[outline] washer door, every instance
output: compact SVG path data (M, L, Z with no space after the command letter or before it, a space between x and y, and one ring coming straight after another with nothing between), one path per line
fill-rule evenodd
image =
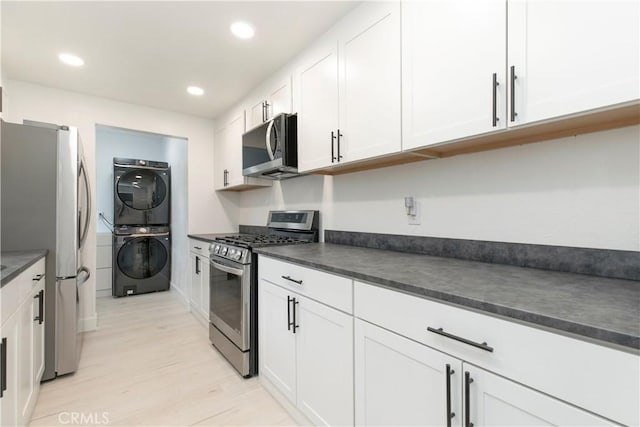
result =
M116 187L116 191L119 198L126 206L138 210L147 210L152 209L158 206L164 201L167 196L167 187L163 179L157 173L152 170L142 169L134 169L122 175L119 180Z
M124 244L119 250L117 258L117 265L121 272L132 279L146 279L154 276L163 270L167 263L168 257L167 251L161 241L153 237L140 237L126 240Z

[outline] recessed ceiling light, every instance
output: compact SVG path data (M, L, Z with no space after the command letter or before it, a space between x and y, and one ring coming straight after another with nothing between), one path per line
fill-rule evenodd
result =
M84 65L84 60L77 56L69 53L62 53L57 56L61 59L59 60L68 65L78 67Z
M249 24L245 22L234 22L230 28L232 33L237 37L243 39L249 39L253 37L255 33L254 28Z
M204 90L202 88L195 86L191 86L187 87L187 92L192 95L196 96L200 96L204 94Z

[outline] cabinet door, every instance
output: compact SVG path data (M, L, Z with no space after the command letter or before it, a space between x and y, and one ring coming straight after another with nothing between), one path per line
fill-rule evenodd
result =
M200 269L201 267L200 277L201 275L201 286L202 294L200 308L201 313L206 320L210 319L209 318L209 305L210 291L209 282L210 270L210 266L209 262L207 258L201 258Z
M18 384L19 362L21 356L19 346L20 341L19 326L21 316L19 311L17 311L3 323L0 332L0 338L5 339L6 350L6 361L2 361L3 365L6 369L6 390L3 391L3 395L0 399L0 425L5 426L13 426L19 424L19 412L23 408L19 408L18 399Z
M192 310L200 311L202 304L202 300L203 296L202 291L202 278L203 274L202 269L204 263L209 261L204 259L199 255L192 253L190 254L191 264L190 302Z
M259 351L260 375L274 386L295 405L296 401L296 348L295 341L296 335L288 328L289 318L289 311L290 304L288 299L292 294L281 288L260 279L259 284Z
M242 135L245 129L244 110L230 117L214 137L216 146L215 156L216 158L216 189L222 189L244 184L244 177L242 174Z
M296 323L299 327L296 332L297 363L298 373L297 385L298 391L297 406L316 425L353 425L353 317L329 307L298 295L294 295L296 299Z
M515 68L515 120L508 125L523 124L599 108L638 99L640 94L640 19L640 3L636 1L615 0L605 1L577 0L572 1L528 0L514 0L509 2L508 19L508 65Z
M435 350L363 321L356 318L355 325L355 392L356 425L435 426L446 426L447 406L447 364L449 368L449 400L452 426L462 426L462 400L460 384L462 377L462 362Z
M44 310L44 299L45 301L44 285L45 279L42 277L34 291L34 295L39 297L33 299L33 306L34 316L32 321L34 326L33 337L33 381L34 387L37 387L41 380L44 369L44 339L45 335ZM40 310L40 298L43 298L42 313ZM35 320L37 317L41 317L44 321Z
M266 119L265 102L267 101L263 98L258 99L260 100L255 100L249 103L246 113L246 129L248 130L263 123Z
M465 363L463 367L465 376L468 374L471 381L468 385L469 393L464 399L469 399L469 420L475 427L488 426L555 426L559 425L568 426L611 426L618 425L604 419L546 395L478 368ZM463 378L463 384L467 383ZM463 389L467 389L466 384Z
M34 351L33 347L35 324L33 320L35 316L34 305L30 296L21 305L19 313L20 317L18 330L20 339L19 346L18 377L18 415L21 420L28 420L30 405L34 391L34 377L33 373L34 367ZM27 286L31 286L30 282Z
M214 136L214 189L219 190L226 188L227 176L226 177L228 150L227 147L227 131L226 126L220 129L216 129Z
M403 149L409 149L480 134L506 127L506 15L506 1L486 0L434 0L430 1L408 1L402 3L402 17L403 21L402 38Z
M344 23L339 45L340 107L340 145L339 154L341 163L369 158L401 151L401 103L400 24L400 2L374 2L364 4L349 15L348 20Z
M267 118L270 119L279 114L284 113L291 113L292 109L292 90L291 77L290 75L281 80L271 88L267 101Z
M298 85L298 165L301 172L316 169L330 165L335 161L332 157L332 146L335 154L335 143L331 136L337 132L338 124L338 61L337 42L331 41L315 47L307 60L297 73Z

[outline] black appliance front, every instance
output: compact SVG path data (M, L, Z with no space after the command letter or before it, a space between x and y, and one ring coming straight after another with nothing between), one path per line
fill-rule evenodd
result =
M121 226L116 228L113 237L113 267L112 295L118 297L137 294L168 290L170 286L171 272L171 240L169 227L135 227Z
M170 224L170 168L168 163L133 159L114 158L114 225L157 225Z

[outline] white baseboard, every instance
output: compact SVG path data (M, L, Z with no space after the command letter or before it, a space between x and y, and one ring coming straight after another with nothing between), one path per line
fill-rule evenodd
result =
M299 426L313 426L313 423L296 407L279 391L275 387L272 383L263 376L259 376L260 383L289 414Z
M98 320L97 313L94 313L94 315L89 317L82 318L80 321L81 327L81 331L84 332L94 331L97 330Z
M182 302L186 309L190 311L191 310L190 305L189 298L181 288L175 285L176 284L172 281L171 280L170 287L173 291L176 291L181 298Z
M100 290L96 290L96 296L97 298L110 297L112 296L112 290L110 289L104 289Z

